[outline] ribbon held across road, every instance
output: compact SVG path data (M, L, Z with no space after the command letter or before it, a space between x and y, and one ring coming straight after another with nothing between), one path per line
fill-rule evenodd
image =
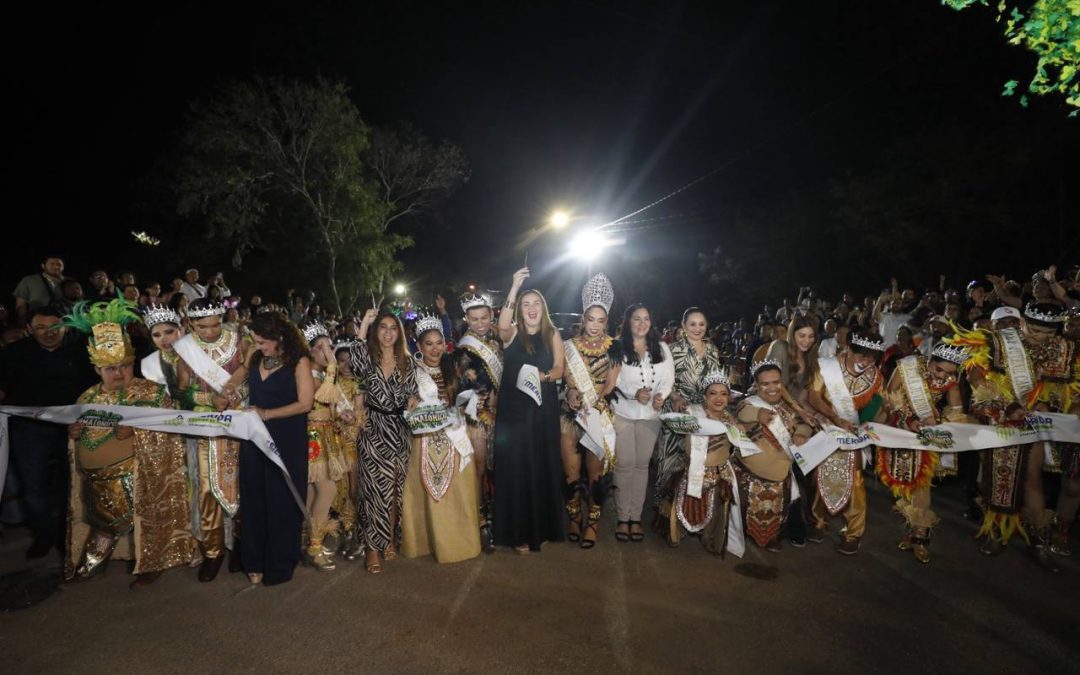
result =
M89 404L75 404L65 406L37 407L0 406L0 486L5 476L9 451L8 416L13 415L65 425L80 422L92 424L94 420L106 420L110 426L120 425L160 432L205 437L228 437L251 441L272 462L279 468L301 512L308 517L304 499L289 475L276 445L262 421L255 412L229 410L218 413L209 413L169 409Z

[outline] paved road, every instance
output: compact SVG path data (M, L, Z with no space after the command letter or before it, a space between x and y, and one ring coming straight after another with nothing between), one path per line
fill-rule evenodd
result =
M101 580L58 592L32 608L0 615L0 653L6 673L133 672L144 673L523 672L560 672L585 669L645 672L848 672L1065 673L1080 668L1080 560L1063 559L1061 573L1053 576L1035 567L1018 544L994 559L980 555L971 540L975 527L960 518L959 490L949 485L934 492L943 521L933 541L934 561L926 567L893 547L901 528L882 487L871 487L869 532L857 557L841 557L828 543L770 554L751 547L745 560L712 558L692 539L673 550L654 537L641 544L617 544L609 534L592 552L566 544L548 544L542 553L522 557L503 551L461 564L440 566L429 560L399 560L386 565L382 576L368 576L359 563L343 563L334 574L301 569L292 583L280 587L248 589L243 575L223 575L212 584L198 584L192 568L170 572L149 589L129 591L124 566L115 564ZM7 531L0 554L0 573L26 566L21 557L26 541Z

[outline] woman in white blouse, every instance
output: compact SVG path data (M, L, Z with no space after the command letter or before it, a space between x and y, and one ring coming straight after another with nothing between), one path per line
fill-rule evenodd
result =
M615 535L618 542L642 541L645 535L640 522L648 481L649 463L660 432L659 414L674 385L674 361L667 345L661 341L658 333L653 327L649 310L639 302L626 308L620 334L623 344L623 362L616 384L615 397L611 405L614 415L617 463L614 470L615 496L618 518Z

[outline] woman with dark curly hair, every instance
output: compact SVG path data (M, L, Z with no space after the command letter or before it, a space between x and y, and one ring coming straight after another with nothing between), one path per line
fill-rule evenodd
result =
M307 485L307 415L313 407L314 385L311 360L305 340L293 323L276 313L263 313L253 318L250 328L255 347L248 364L249 399L252 410L264 421L293 482L299 488ZM241 445L239 476L242 499L241 561L253 584L273 585L290 581L301 554L301 537L304 518L278 468L249 440Z

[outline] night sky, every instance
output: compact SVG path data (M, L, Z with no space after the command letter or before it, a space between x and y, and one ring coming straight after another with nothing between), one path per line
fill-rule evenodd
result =
M409 228L419 244L403 255L407 280L417 288L436 288L463 277L498 289L524 257L521 238L556 206L572 208L585 222L614 220L702 176L709 177L634 219L624 244L595 262L627 293L670 312L716 298L697 272L697 252L734 243L748 213L766 213L777 204L826 192L834 181L900 172L903 189L884 201L920 199L922 172L978 204L980 185L1010 185L1006 217L970 222L970 237L957 235L956 220L975 216L952 214L948 231L926 222L926 262L891 271L879 259L861 261L857 237L835 242L834 259L811 261L800 255L800 242L813 237L814 224L777 231L773 260L756 255L754 274L773 275L784 288L810 283L832 295L846 288L870 293L896 272L904 284L923 285L945 271L956 285L976 274L998 269L1020 275L1049 263L1076 263L1078 126L1059 97L1036 100L1026 109L1000 95L1005 80L1030 78L1035 57L1005 42L990 10L975 8L958 13L932 0L856 2L644 3L637 2L437 3L312 2L281 5L220 3L197 10L178 4L144 3L124 9L85 4L69 9L29 2L8 10L5 50L14 125L10 128L8 230L31 234L28 246L4 246L2 281L11 289L47 249L61 252L71 274L85 281L91 267L132 268L146 281L167 280L198 259L151 270L129 233L133 229L176 237L147 216L145 178L174 148L190 100L211 96L218 85L254 74L342 78L369 124L410 120L431 136L461 145L471 164L472 178L433 219ZM530 246L529 259L557 309L572 310L586 271L582 262L559 261L568 235L546 235ZM747 311L759 299L751 291L721 306L727 312ZM243 286L244 274L225 269L234 288Z

